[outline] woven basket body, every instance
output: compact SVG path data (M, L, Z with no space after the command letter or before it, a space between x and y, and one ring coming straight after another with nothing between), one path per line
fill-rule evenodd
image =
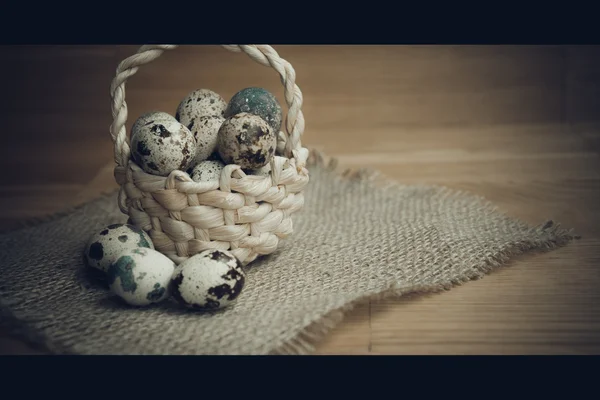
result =
M304 119L301 110L302 94L295 82L295 71L289 63L281 58L272 47L264 45L228 45L223 47L229 51L246 53L253 60L278 71L283 85L287 110L284 132L279 132L277 152L270 164L272 170L268 176L246 175L238 165L227 165L222 172L219 182L194 182L185 171L174 171L167 177L148 175L132 159L127 131L127 106L125 100L125 82L137 72L138 67L159 57L164 51L178 47L173 45L149 45L140 47L137 53L121 62L111 86L113 121L110 131L115 147L115 179L120 186L119 205L121 211L129 216L129 222L148 232L156 249L178 264L198 253L208 249L230 250L245 266L261 255L273 253L277 248L280 240L289 236L293 232L292 215L304 206L303 191L309 180L306 164L309 153L307 149L302 147L300 139L304 129Z

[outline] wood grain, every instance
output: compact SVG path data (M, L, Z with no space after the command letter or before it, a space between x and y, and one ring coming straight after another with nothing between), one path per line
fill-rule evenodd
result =
M358 305L318 346L317 354L600 354L600 248L600 152L600 74L600 48L596 46L276 46L281 56L293 63L304 98L303 110L307 121L303 142L338 158L343 166L376 168L399 182L441 184L478 193L497 204L500 210L535 225L551 218L581 235L582 239L550 253L524 255L484 278L440 294L385 300ZM44 215L84 201L116 187L112 174L112 147L108 132L111 117L108 89L116 64L136 50L131 46L11 46L0 51L3 67L13 77L8 84L14 95L3 98L1 114L9 129L3 133L12 140L0 148L0 175L0 228L15 226L25 218ZM151 109L173 112L181 98L196 87L209 87L227 98L245 86L263 86L282 98L283 92L276 74L243 56L211 46L183 46L143 68L126 84L130 120ZM37 351L5 335L0 340L2 353L24 354Z

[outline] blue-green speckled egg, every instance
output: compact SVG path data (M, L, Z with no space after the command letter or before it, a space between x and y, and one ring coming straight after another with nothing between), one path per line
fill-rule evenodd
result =
M265 89L256 87L251 87L241 90L232 97L225 110L224 116L226 119L241 113L247 113L259 116L269 124L277 136L282 124L282 108L274 95Z

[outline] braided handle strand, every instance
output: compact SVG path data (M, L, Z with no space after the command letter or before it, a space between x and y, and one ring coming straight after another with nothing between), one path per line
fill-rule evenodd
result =
M130 155L130 148L127 142L127 132L125 126L128 117L127 106L125 99L125 84L128 78L134 75L140 66L149 63L159 57L166 50L175 49L178 45L144 45L139 48L137 53L122 61L117 68L116 75L111 84L110 91L112 102L112 114L114 119L109 131L114 144L114 157L116 162L115 175L119 183L125 175ZM280 57L272 47L267 45L221 45L226 49L233 52L244 52L253 60L264 66L270 66L279 73L284 89L284 93L288 111L285 122L287 134L285 149L286 157L291 158L295 151L302 152L300 139L304 129L304 119L301 109L303 99L301 91L295 83L296 74L290 63Z

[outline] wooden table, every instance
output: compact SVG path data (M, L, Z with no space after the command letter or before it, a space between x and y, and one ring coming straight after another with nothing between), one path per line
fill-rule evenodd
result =
M596 354L600 352L600 240L600 128L600 47L550 46L277 46L280 55L291 62L297 73L297 82L303 92L306 127L303 143L323 150L347 166L376 168L405 183L434 183L469 190L493 200L501 210L535 224L551 218L581 235L582 239L551 253L526 255L484 278L440 294L372 302L355 308L318 347L318 354ZM16 226L22 219L48 214L89 199L116 187L112 175L112 145L108 133L111 117L108 89L118 63L137 49L130 46L4 46L0 54L7 90L0 99L4 142L0 147L0 228ZM262 86L284 98L276 72L255 64L244 55L230 53L215 46L184 47L168 53L139 71L126 86L130 120L150 109L174 112L179 100L196 87L211 88L228 98L244 86ZM1 353L19 354L37 352L3 333L0 342Z

